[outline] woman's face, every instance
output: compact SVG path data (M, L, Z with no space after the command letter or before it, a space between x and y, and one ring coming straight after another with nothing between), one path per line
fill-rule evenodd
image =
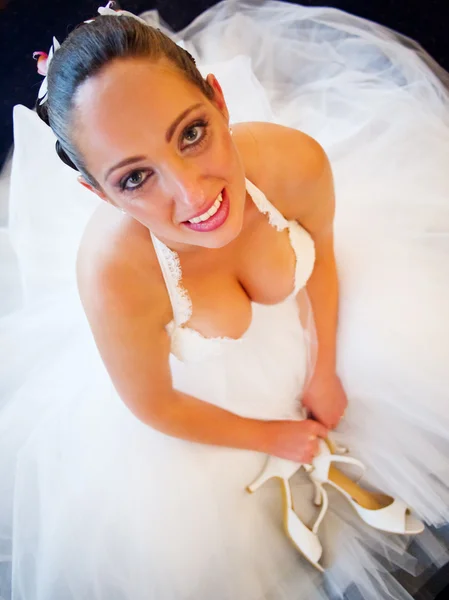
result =
M215 92L214 101L210 101L165 59L156 63L141 59L115 60L98 75L86 81L79 89L75 101L75 142L83 157L88 170L102 188L94 191L104 199L121 208L152 231L158 238L174 247L200 246L210 248L220 248L236 237L241 230L246 193L243 167L229 130L227 110L220 87L213 76L207 77Z

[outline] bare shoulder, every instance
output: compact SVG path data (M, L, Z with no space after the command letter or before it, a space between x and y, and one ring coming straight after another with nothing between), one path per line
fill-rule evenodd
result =
M271 175L275 172L285 176L289 175L295 178L296 182L313 180L319 173L326 156L322 147L314 138L299 130L268 122L249 122L235 125L233 129L237 133L239 145L241 144L246 160L251 157L246 155L248 151L253 158L252 167L257 168L257 163L264 162L264 171Z
M169 362L170 342L165 327L171 318L171 307L148 230L138 223L105 204L98 208L87 227L79 251L77 266L78 282L81 299L100 355L118 394L134 414L146 424L157 422L158 416L164 410L165 400L172 390Z
M132 219L123 215L105 203L96 210L87 226L80 244L77 261L77 277L80 296L89 321L93 327L104 316L109 320L119 315L133 314L151 311L155 319L168 322L171 310L163 278L148 230L144 226Z
M242 156L248 178L261 189L286 218L303 221L302 216L307 214L316 204L318 198L323 198L331 193L332 177L328 159L324 149L315 139L301 131L272 123L252 122L235 125L236 141Z

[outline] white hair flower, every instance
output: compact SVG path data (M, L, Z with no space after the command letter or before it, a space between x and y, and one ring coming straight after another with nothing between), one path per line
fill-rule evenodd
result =
M38 73L45 76L38 93L38 98L40 106L47 101L48 95L48 82L47 78L49 66L54 54L60 47L58 40L53 36L53 43L49 51L48 55L44 52L39 51L33 53L33 57L37 60ZM120 10L115 10L112 8L115 3L111 1L104 7L98 7L98 13L102 16L117 16L115 17L125 16L133 18L146 25L148 24L139 17L128 11ZM83 22L90 23L95 19L91 19Z
M105 15L116 16L125 16L133 18L137 20L146 25L148 24L142 19L136 15L128 11L122 10L115 10L112 8L115 3L113 1L109 1L105 7L98 7L98 13L103 16Z
M37 65L38 73L45 76L43 80L38 93L39 104L41 105L46 102L48 94L48 82L47 78L48 74L48 69L55 52L61 47L57 39L53 36L53 43L49 51L48 55L43 52L34 52L33 56L37 61Z

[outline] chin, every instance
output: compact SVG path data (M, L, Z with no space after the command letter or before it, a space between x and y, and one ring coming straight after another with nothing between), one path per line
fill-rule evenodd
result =
M213 232L206 234L199 233L195 235L195 241L194 243L205 248L216 249L223 248L235 240L241 233L243 225L243 212L235 214L230 214L226 222L220 228Z
M210 249L219 249L225 247L237 238L240 232L232 232L226 236L215 236L215 239L208 240L208 241L200 246Z

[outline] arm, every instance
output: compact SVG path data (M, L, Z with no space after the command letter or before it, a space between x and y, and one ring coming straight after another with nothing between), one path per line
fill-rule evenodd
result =
M314 139L300 131L272 124L250 124L254 144L251 155L260 156L260 163L266 166L258 178L259 186L266 191L269 197L275 199L278 208L286 218L298 221L311 235L315 243L316 257L315 267L306 287L313 310L318 344L315 371L303 395L303 405L320 421L327 427L332 428L337 425L347 405L347 400L336 371L336 338L338 319L338 281L333 244L333 222L335 210L334 186L330 164L324 150Z
M335 210L335 201L332 175L330 165L324 153L317 149L321 156L317 157L316 171L313 175L316 179L309 187L307 196L303 196L302 201L297 210L297 219L309 232L314 240L316 256L314 269L306 287L312 305L318 342L318 346L315 373L326 375L335 373L336 365L336 337L338 317L338 279L334 251L333 222Z
M309 461L316 450L316 440L310 440L310 436L327 435L325 428L314 422L275 421L271 422L245 418L173 389L169 364L170 340L164 328L171 315L165 287L158 267L153 260L147 258L149 241L142 247L137 246L125 260L123 251L115 252L113 258L108 258L95 267L84 268L82 258L79 262L79 288L87 316L102 358L119 395L133 413L146 424L168 435L199 443L253 450L281 456L298 462Z
M335 211L335 199L332 172L327 156L317 143L311 140L307 142L310 154L310 171L306 179L301 185L300 202L296 202L295 218L308 230L314 240L316 255L315 267L306 287L312 305L318 344L315 368L312 378L303 396L303 405L319 420L329 428L336 427L347 405L347 400L336 371L336 340L338 320L338 278L334 250L333 223Z

